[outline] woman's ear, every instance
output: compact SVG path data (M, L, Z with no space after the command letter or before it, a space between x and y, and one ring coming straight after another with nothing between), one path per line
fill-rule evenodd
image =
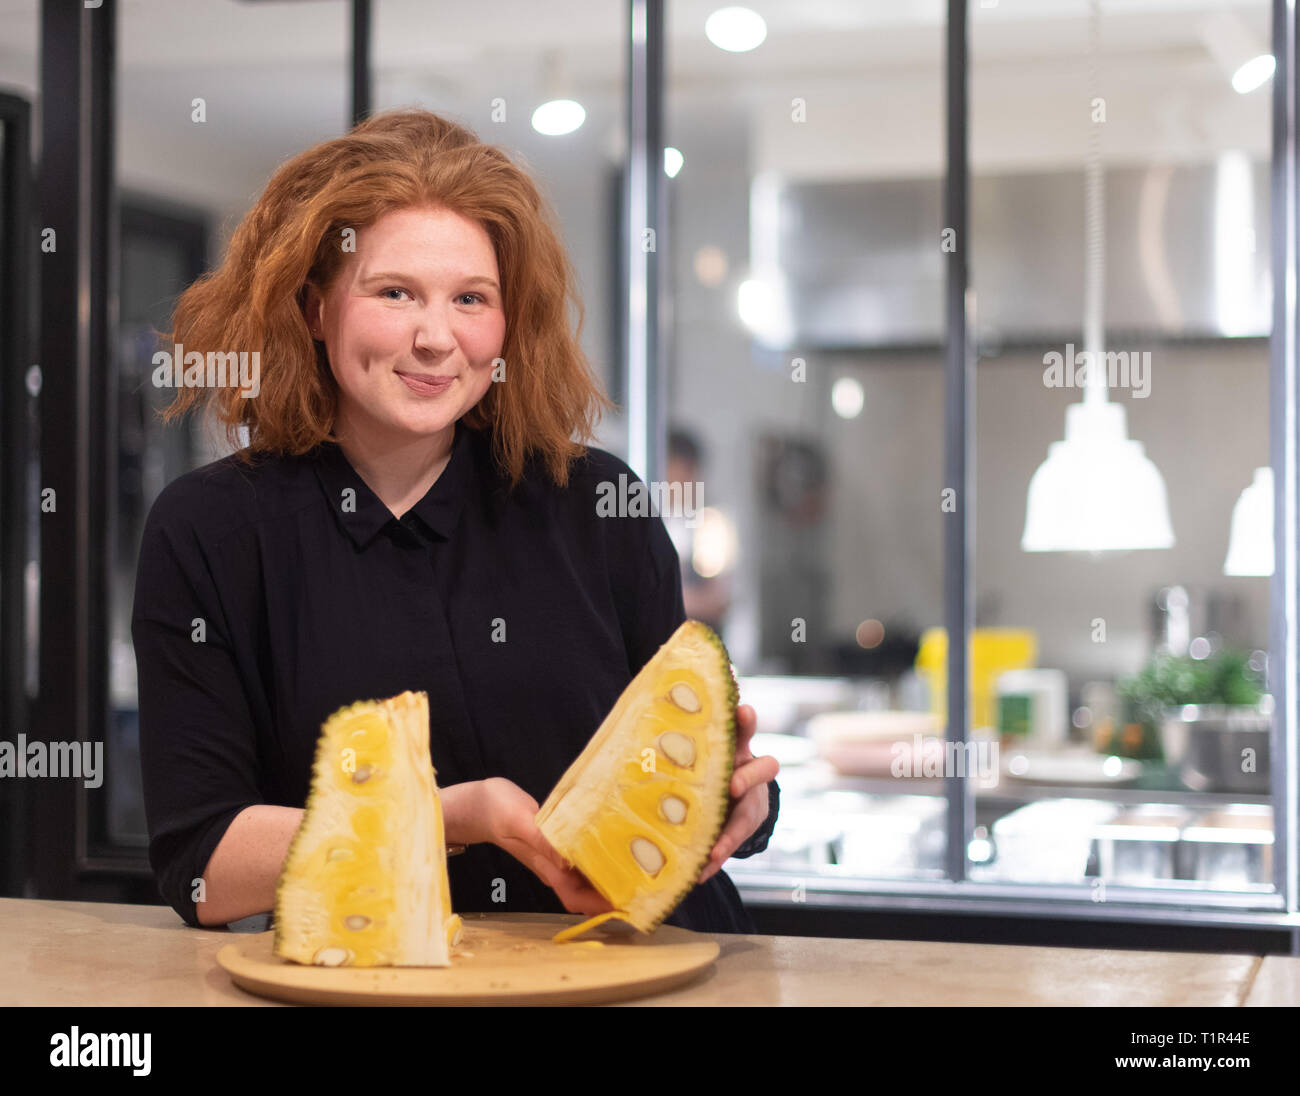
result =
M323 303L321 296L314 284L307 282L304 287L302 308L306 324L312 338L317 341L321 341L323 337L322 317Z

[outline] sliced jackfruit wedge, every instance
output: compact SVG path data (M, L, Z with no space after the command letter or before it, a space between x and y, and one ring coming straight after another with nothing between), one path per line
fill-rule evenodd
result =
M586 748L568 769L535 817L541 832L561 855L581 872L616 909L559 933L557 943L567 940L604 921L617 917L643 932L652 932L693 887L722 829L727 812L736 745L737 685L723 641L702 622L689 620L682 624L628 685Z
M451 908L442 812L429 747L429 713L426 693L408 691L387 700L359 702L335 712L324 724L318 742L310 794L303 818L289 850L277 884L273 951L276 956L299 963L332 966L447 966L462 924Z

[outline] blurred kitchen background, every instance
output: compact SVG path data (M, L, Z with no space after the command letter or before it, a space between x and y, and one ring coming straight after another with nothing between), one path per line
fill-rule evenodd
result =
M992 911L1050 914L1023 885L1102 918L1143 903L1166 922L1208 923L1210 909L1276 910L1269 763L1270 700L1263 686L1269 644L1272 488L1269 473L1271 2L1263 0L974 0L969 4L970 240L952 240L944 226L946 5L935 0L755 0L746 17L701 0L665 3L663 303L667 460L654 477L702 483L703 512L667 523L682 554L688 613L720 627L760 724L754 752L779 756L783 812L767 853L727 866L751 905L790 932L815 909L947 908L942 740L946 710L943 559L945 259L952 247L969 248L976 386L971 734L980 751L968 876ZM88 798L85 846L138 865L146 840L139 786L129 622L138 535L152 499L169 479L226 451L214 432L156 422L166 395L148 384L151 327L164 330L177 292L222 256L229 234L280 161L348 125L353 5L343 0L121 0L117 5L115 152L121 236L115 372L116 488L110 531L108 781ZM627 155L628 5L607 0L503 1L473 8L414 0L372 2L372 110L415 104L452 116L527 163L558 212L587 306L583 345L620 403L628 402L622 196ZM1089 330L1146 370L1093 399L1065 452L1067 410L1085 390L1045 384L1048 356L1084 349ZM40 109L40 3L0 0L0 88ZM1091 510L1078 468L1114 476L1109 515ZM1034 534L1056 550L1028 550L1030 483L1053 454ZM1118 406L1130 444L1107 448L1084 435ZM602 423L601 445L627 457L628 423L618 415ZM28 606L35 604L39 570L27 559ZM191 121L193 98L206 99L206 123Z

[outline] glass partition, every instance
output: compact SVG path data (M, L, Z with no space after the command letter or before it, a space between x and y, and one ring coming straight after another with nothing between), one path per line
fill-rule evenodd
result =
M379 0L373 6L373 110L422 106L470 128L482 141L499 146L526 167L556 214L560 236L573 263L583 306L582 346L594 370L603 377L614 399L627 402L619 346L621 332L617 244L620 170L626 151L625 55L628 29L624 5L598 0L566 1L562 20L533 14L515 22L504 9L484 8L468 21L445 7L420 0ZM601 423L600 445L626 457L626 428L621 415L612 415Z
M1079 1L971 6L972 279L978 304L976 620L973 641L973 724L1001 748L997 782L977 789L974 880L1089 886L1094 899L1122 899L1133 890L1272 892L1273 874L1269 755L1271 700L1265 692L1272 544L1269 427L1271 59L1269 3L1190 0L1160 6Z
M153 384L156 332L169 330L175 299L195 278L222 259L230 233L281 161L348 128L351 6L344 0L327 0L309 5L251 5L229 0L202 3L146 0L118 7L116 158L120 216L119 319L114 391L116 422L115 505L109 507L112 560L109 617L111 711L106 736L107 796L91 796L90 841L119 850L148 845L139 770L135 669L130 624L139 542L147 512L161 489L182 473L229 453L222 427L192 415L164 427L156 415L176 394Z
M738 884L779 871L794 892L856 879L942 879L945 853L943 784L932 758L942 732L916 665L922 635L942 620L943 332L943 21L940 7L844 4L731 22L692 3L667 5L666 145L671 327L668 341L669 480L698 485L702 505L674 525L683 562L688 613L719 625L740 674L740 697L759 714L753 752L774 754L781 763L781 816L766 852L726 867Z
M451 116L524 161L552 206L578 276L584 348L615 400L629 404L627 247L655 246L661 260L668 486L683 487L665 520L681 555L687 613L721 631L760 727L753 749L781 760L782 815L767 852L726 866L751 903L822 892L1005 896L1277 907L1270 756L1271 698L1264 689L1271 621L1270 336L1271 11L1268 0L986 0L969 3L969 240L945 223L945 4L834 4L741 17L683 0L666 4L664 219L653 241L626 217L628 5L575 0L560 21L489 8L464 21L420 0L376 0L371 9L372 109L418 104ZM89 850L143 855L145 830L138 774L130 600L142 521L163 484L227 451L221 431L191 418L162 430L154 413L171 399L150 382L154 331L165 330L177 294L223 254L230 232L281 160L348 127L352 4L147 0L118 8L115 143L120 229L117 352L103 378L110 396L107 792L88 796ZM944 518L956 503L945 480L945 268L950 254L969 249L975 363L973 605L968 751L947 749ZM30 3L7 31L0 76L38 109L38 6ZM952 774L965 775L975 806L966 883L947 878L946 814ZM618 413L603 422L597 443L627 458L630 424Z

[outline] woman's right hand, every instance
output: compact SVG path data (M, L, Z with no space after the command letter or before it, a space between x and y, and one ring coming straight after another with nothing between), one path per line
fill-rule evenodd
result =
M594 915L614 908L577 869L569 865L550 844L536 825L535 817L540 807L534 798L512 781L497 777L478 782L477 811L479 826L484 839L498 846L522 863L554 891L569 912Z

